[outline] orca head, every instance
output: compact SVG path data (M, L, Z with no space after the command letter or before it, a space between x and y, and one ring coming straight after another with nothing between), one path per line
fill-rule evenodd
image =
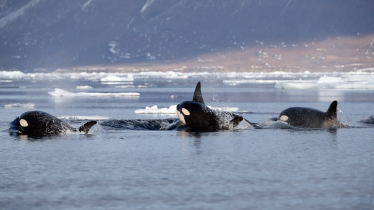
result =
M319 110L310 108L302 107L291 107L281 112L279 116L279 119L284 122L294 127L311 128L321 128L323 127L323 123L325 119L325 113Z
M279 115L278 119L281 121L286 123L292 126L296 126L297 127L303 125L304 113L305 108L299 107L292 107L282 111Z
M199 81L196 86L195 89L192 101L186 101L181 103L177 105L177 113L178 117L183 125L185 125L192 124L193 119L198 118L199 118L199 114L203 113L206 108L203 98L201 90L201 82ZM192 116L191 114L192 111Z
M183 125L186 125L195 128L199 128L206 127L206 126L212 119L213 117L215 120L215 116L212 110L203 104L202 104L198 102L190 101L186 101L177 105L177 113L178 117Z
M15 125L14 127L16 128L19 134L33 136L41 136L59 134L64 128L65 130L65 125L63 121L54 116L44 112L40 111L31 111L23 113L20 117L19 117L14 120L11 124Z
M37 120L38 118L36 114L38 113L34 112L26 112L21 115L21 116L16 118L10 125L11 125L11 128L16 129L19 134L26 135L33 133L34 127L39 124Z
M219 128L219 121L218 121L216 113L211 109L203 104L202 104L198 102L189 101L185 101L177 105L177 114L182 124L192 128L193 129L202 131L204 130L208 131L213 130L218 130Z
M195 89L192 101L185 101L177 105L177 114L179 119L181 123L195 129L204 130L211 130L218 129L219 125L218 124L217 117L213 110L206 106L201 92L201 84L202 83L198 82Z

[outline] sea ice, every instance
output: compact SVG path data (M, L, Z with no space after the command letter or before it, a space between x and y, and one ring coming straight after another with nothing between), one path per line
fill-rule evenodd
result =
M80 89L92 89L92 87L90 86L78 86L75 88Z
M342 74L345 78L333 76L323 76L316 80L303 80L285 81L280 81L276 83L274 87L278 89L374 89L374 80L373 75L359 76L356 75L350 76Z
M122 97L133 96L137 97L140 96L140 93L130 92L110 93L106 93L88 92L81 92L75 93L71 92L61 89L55 88L55 91L51 91L47 93L50 95L56 97L109 97Z
M79 80L100 81L103 83L123 83L152 78L173 79L189 79L218 78L222 78L223 82L230 85L251 84L267 84L275 83L275 88L286 89L374 89L374 73L370 69L366 71L346 72L333 72L329 73L323 72L301 72L297 73L277 71L273 72L261 72L257 73L251 72L229 72L225 73L217 72L191 72L187 73L172 71L163 72L159 71L142 71L133 73L91 72L67 72L63 70L57 70L53 72L24 73L20 71L0 71L0 82L9 82L19 80L29 79L37 81L42 80L65 80L63 79ZM128 86L121 86L122 89Z
M159 108L157 107L159 106L155 105L151 107L147 107L144 109L138 109L133 112L136 114L174 114L172 115L176 114L176 105L173 105L168 108Z
M323 76L322 77L321 76L317 82L318 83L341 83L345 81L343 79L339 77Z
M178 105L172 105L168 108L158 108L158 106L156 105L151 106L153 107L147 107L144 109L138 109L133 112L136 114L171 114L176 115L176 106ZM240 108L234 107L223 107L223 108L207 106L210 108L219 111L233 112L237 112L239 109Z
M12 104L8 104L4 105L4 108L34 108L35 106L35 104L31 103L24 103L26 104L18 103L14 103Z
M134 80L134 78L130 75L123 77L118 76L114 75L109 75L100 79L101 82L129 82Z

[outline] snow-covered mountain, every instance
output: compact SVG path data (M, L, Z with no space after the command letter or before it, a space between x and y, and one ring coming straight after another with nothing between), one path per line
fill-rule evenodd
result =
M185 60L209 53L223 53L230 50L239 50L261 43L292 43L323 40L330 37L363 36L374 33L374 0L368 0L270 0L83 0L65 1L57 0L0 0L0 69L18 68L23 69L68 67L86 65L101 65L155 61L171 62Z

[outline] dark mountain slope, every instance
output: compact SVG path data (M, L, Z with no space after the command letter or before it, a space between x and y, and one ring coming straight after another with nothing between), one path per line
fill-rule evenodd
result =
M158 60L168 62L176 60L186 60L203 54L210 53L224 52L228 50L239 50L245 47L249 48L259 42L266 44L288 42L300 42L314 40L323 40L329 37L366 35L374 33L374 4L372 0L339 0L313 0L309 1L293 0L208 0L204 1L196 0L79 0L70 1L50 0L0 0L0 67L4 69L13 67L22 69L67 67L84 65L134 63Z

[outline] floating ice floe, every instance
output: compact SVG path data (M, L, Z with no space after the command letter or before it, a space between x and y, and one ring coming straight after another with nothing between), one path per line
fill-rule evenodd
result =
M3 79L20 79L26 76L26 74L20 71L0 71L0 78Z
M159 72L154 71L150 71L148 72L140 72L136 74L136 77L139 78L157 78L174 79L187 79L192 74L177 72L173 71Z
M4 105L4 108L34 108L35 106L35 104L31 103L24 103L26 104L18 103L14 103L12 104L8 104Z
M129 82L134 81L134 77L133 79L132 75L129 75L122 77L123 76L109 75L107 76L106 76L100 79L101 82Z
M327 76L323 76L316 80L307 80L283 81L275 83L275 88L280 89L374 89L374 78L371 77L364 79L361 77L357 78L357 77L350 78L350 77L345 78L339 77Z
M92 87L90 86L78 86L75 88L80 89L92 89Z
M176 95L170 95L170 98L182 98L184 96Z
M155 105L151 107L147 107L144 109L138 109L133 112L136 114L176 114L176 105L173 105L168 108L159 108L157 107L159 106Z
M168 108L159 108L157 107L159 106L155 105L151 107L147 107L144 109L138 109L133 112L136 114L171 114L176 115L176 109L177 105L172 105ZM235 107L226 107L222 108L207 106L210 108L219 111L236 112L240 109L239 108Z
M49 95L56 97L75 97L79 96L86 97L118 97L137 96L135 97L140 96L140 93L130 92L111 93L107 93L89 92L81 92L75 93L71 92L61 89L55 88L55 90L53 91L48 92Z
M0 83L10 83L14 81L11 80L0 80Z
M223 80L223 83L232 85L245 84L274 84L279 80L270 80L254 79L248 79L246 80Z
M121 85L119 86L115 86L115 88L147 88L147 86L141 85L136 85L138 86L132 85Z
M346 82L340 77L324 76L323 76L319 78L317 82L318 84L329 83L339 83Z

